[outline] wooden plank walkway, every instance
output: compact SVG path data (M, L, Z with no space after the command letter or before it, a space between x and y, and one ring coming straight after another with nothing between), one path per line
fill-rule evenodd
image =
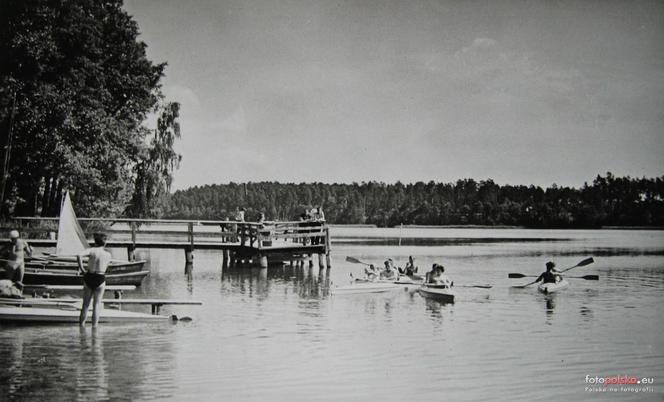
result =
M215 250L222 251L224 261L249 260L259 261L261 266L267 265L270 258L284 261L301 259L304 255L311 259L314 253L318 255L319 265L330 265L330 244L329 227L323 222L308 221L286 222L241 222L237 221L129 219L78 218L84 228L92 222L100 223L109 228L105 231L109 234L108 248L126 248L129 260L134 260L136 249L184 249L186 262L193 262L193 250ZM59 218L18 217L13 219L15 226L0 228L0 233L4 232L6 237L11 229L18 229L31 245L38 247L56 247L55 232ZM92 245L92 232L86 233Z

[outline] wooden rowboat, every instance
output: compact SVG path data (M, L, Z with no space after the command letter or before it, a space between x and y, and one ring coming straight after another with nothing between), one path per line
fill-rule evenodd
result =
M67 192L60 211L56 250L55 254L45 254L26 258L23 284L74 285L83 285L83 280L80 274L76 256L82 253L90 245L83 231L78 222L68 193ZM150 273L143 269L145 260L130 261L114 260L110 262L106 270L106 285L129 285L140 286L144 278ZM84 257L84 265L87 264L87 257Z
M25 284L71 285L83 285L83 276L79 274L77 267L51 269L45 267L41 268L26 267L23 282ZM145 261L137 261L123 264L120 266L109 266L106 272L106 285L127 285L140 286L145 277L149 274L149 271L140 269L143 265Z

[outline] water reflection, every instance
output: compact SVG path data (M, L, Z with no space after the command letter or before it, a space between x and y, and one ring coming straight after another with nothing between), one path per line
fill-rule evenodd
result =
M185 264L185 270L184 268L186 283L186 287L188 294L192 295L193 293L193 264L192 262L188 262L186 263Z
M78 352L79 362L75 364L77 400L109 400L109 384L107 370L107 363L105 359L102 339L98 334L98 328L92 328L90 334L88 334L89 328L83 327L79 327L79 344L80 348Z
M330 269L293 265L282 265L263 268L253 266L231 267L223 271L222 282L228 282L233 288L237 288L242 292L246 292L251 297L256 297L262 300L268 297L270 292L277 286L287 284L285 292L294 292L302 299L319 299L329 296Z
M546 295L545 297L546 301L546 307L545 309L547 318L551 318L553 315L556 305L556 297L555 293L550 295Z

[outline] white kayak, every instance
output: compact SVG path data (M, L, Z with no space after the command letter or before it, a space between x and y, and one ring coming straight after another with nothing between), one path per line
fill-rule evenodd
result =
M401 288L400 286L391 282L356 282L352 284L347 286L337 286L330 289L331 294L349 294L372 293L378 293L390 291Z
M0 322L17 322L40 323L78 323L80 311L80 307L61 305L33 307L17 306L8 306L4 305L0 306ZM99 322L107 323L112 322L148 322L168 320L172 317L161 315L157 315L127 311L103 308L99 318ZM91 318L92 311L88 315L88 322Z
M418 290L421 296L443 303L454 303L454 294L449 287L443 287L439 285L429 285L423 284Z
M543 293L548 294L554 293L567 288L568 286L569 288L569 282L564 278L559 281L555 283L543 283L538 285L538 290Z

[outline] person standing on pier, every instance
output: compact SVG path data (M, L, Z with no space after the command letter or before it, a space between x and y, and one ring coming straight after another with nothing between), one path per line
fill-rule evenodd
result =
M92 325L97 326L101 309L101 304L105 288L105 272L111 260L111 254L105 248L107 238L105 234L97 232L94 236L95 246L85 250L77 256L77 260L80 272L83 272L84 290L84 295L83 302L79 319L79 324L84 325L86 320L91 299L94 300L93 304ZM84 255L88 257L87 270L83 266L83 259Z
M13 282L17 288L22 290L23 286L23 280L25 268L25 261L24 259L26 252L28 256L32 256L32 247L25 241L21 239L18 230L12 230L9 234L11 244L4 249L3 256L5 260L5 277Z

